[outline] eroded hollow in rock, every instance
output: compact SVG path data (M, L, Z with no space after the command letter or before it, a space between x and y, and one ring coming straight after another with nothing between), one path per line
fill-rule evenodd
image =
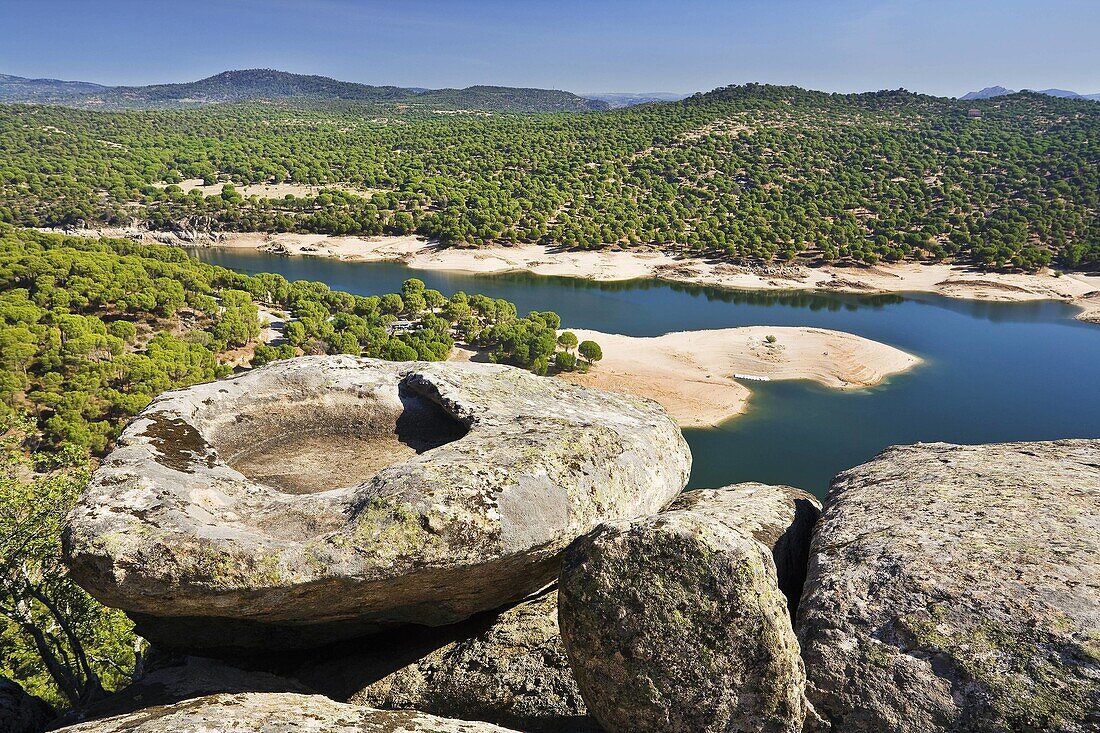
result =
M360 484L368 480L384 468L463 437L469 429L432 400L401 385L397 400L383 400L374 395L365 396L353 393L329 393L320 398L288 399L279 403L260 405L237 416L236 421L213 432L211 441L223 461L249 478L289 494L307 494Z

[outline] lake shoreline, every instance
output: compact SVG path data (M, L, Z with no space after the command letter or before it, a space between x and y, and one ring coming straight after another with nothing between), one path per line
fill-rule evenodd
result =
M962 299L1007 302L1054 300L1066 301L1081 309L1076 319L1100 324L1100 275L1071 272L1057 277L1049 272L1040 274L992 273L961 265L910 263L868 266L777 266L757 269L742 267L726 262L678 256L662 251L572 250L534 244L472 248L445 247L413 236L360 238L321 235L233 233L208 246L253 249L289 255L329 257L345 261L398 261L414 269L490 274L521 272L553 277L572 277L600 282L610 282L646 279L735 290L801 290L871 294L921 292Z
M849 391L873 387L920 364L922 359L889 345L842 331L810 327L747 326L730 328L674 332L655 337L635 337L584 329L569 329L581 340L592 339L601 345L605 357L588 372L563 372L557 376L575 384L631 394L660 402L682 429L714 428L746 411L752 394L751 383L757 381L808 380L830 389ZM456 347L449 359L459 361L479 359L479 352Z
M599 284L573 277L545 277L516 273L490 277L437 268L409 271L401 257L377 257L372 262L344 261L332 256L283 256L251 247L188 247L187 251L200 261L245 273L273 272L290 279L321 281L334 289L362 295L399 291L405 278L421 277L431 289L480 293L514 302L521 312L556 310L565 326L650 338L676 332L769 325L769 331L783 327L813 327L851 333L919 355L924 363L873 388L845 391L825 388L812 381L743 382L743 389L753 391L745 412L712 428L684 430L696 458L690 486L700 487L752 480L799 486L822 494L839 471L867 460L889 445L940 440L964 444L1097 436L1100 394L1086 386L1100 382L1100 342L1093 327L1073 320L1076 310L1065 300L1034 300L1029 303L993 302L908 293L903 296L781 290L754 292L660 283L654 278ZM593 373L605 376L614 356L609 342L604 344L604 359ZM611 263L650 258L607 253ZM395 249L393 239L371 242L371 249ZM322 248L348 242L318 237ZM421 251L426 245L413 239L407 246Z
M1002 302L1054 300L1070 303L1079 309L1077 320L1100 324L1100 274L1072 272L1056 276L1050 271L1038 274L987 272L967 265L911 262L873 265L780 265L752 268L721 261L678 256L662 250L572 250L540 244L496 245L477 248L446 247L416 236L357 237L314 234L219 233L189 241L170 233L129 228L68 231L42 230L91 237L108 236L185 246L257 250L281 255L321 257L354 262L399 262L413 269L481 274L527 273L551 277L570 277L599 282L617 282L648 279L731 290L810 291L874 294L930 293L957 299Z

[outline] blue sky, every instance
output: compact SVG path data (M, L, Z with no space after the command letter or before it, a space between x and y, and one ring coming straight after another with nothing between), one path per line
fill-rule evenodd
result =
M270 67L367 83L433 87L491 84L561 88L577 91L693 91L752 80L836 91L900 88L952 96L995 83L1015 88L1063 87L1084 93L1100 92L1100 0L687 0L659 2L647 0L217 0L0 0L0 73L129 84L192 80L231 68Z

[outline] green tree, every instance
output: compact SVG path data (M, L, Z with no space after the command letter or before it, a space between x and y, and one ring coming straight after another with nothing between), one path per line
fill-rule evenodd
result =
M558 345L570 352L578 346L578 338L572 331L564 331L558 336L557 341Z
M590 364L602 360L603 356L602 350L599 344L591 340L585 340L578 345L578 354Z
M577 357L571 353L566 351L555 353L555 364L558 369L565 372L571 372L575 370L577 366Z
M381 296L379 307L382 313L394 315L404 312L405 308L401 295L391 293Z
M32 421L15 418L0 426L3 431L0 471L0 595L0 613L7 625L0 628L0 675L17 678L30 693L40 695L59 708L87 704L105 696L108 691L128 682L140 667L141 645L123 613L101 606L70 580L62 559L61 532L65 517L89 478L80 453L44 457L35 471L33 458L25 455L19 447L33 429Z
M423 295L426 289L425 283L421 280L416 278L409 278L402 283L402 297L406 298L411 295Z

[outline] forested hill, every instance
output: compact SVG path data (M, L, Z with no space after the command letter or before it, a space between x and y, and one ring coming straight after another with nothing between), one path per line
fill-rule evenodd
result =
M472 86L461 89L441 89L419 92L416 97L406 101L424 107L450 109L470 109L490 111L532 113L543 112L578 112L610 109L610 105L601 100L582 97L566 91L541 89L493 86Z
M285 99L351 101L374 101L393 100L412 96L407 90L394 86L376 86L340 81L322 76L293 74L269 69L254 69L223 72L194 82L110 88L80 100L87 105L128 108L226 103L265 99Z
M524 112L583 111L608 108L606 103L581 97L564 91L523 88L474 86L464 89L423 90L388 86L377 86L341 81L322 76L294 74L270 69L230 70L195 82L156 85L107 87L79 82L66 82L44 79L34 80L0 75L0 101L11 103L48 103L95 109L145 109L176 108L253 101L312 103L316 104L349 103L401 103L431 108Z
M385 102L339 106L227 104L184 110L101 112L41 106L0 106L0 220L28 226L116 226L138 223L151 229L293 231L370 235L417 233L449 245L536 242L582 248L654 246L738 261L955 259L997 268L1100 268L1100 104L1027 93L967 102L899 91L836 95L790 87L751 84L724 88L679 101L585 114L441 113L441 109Z

